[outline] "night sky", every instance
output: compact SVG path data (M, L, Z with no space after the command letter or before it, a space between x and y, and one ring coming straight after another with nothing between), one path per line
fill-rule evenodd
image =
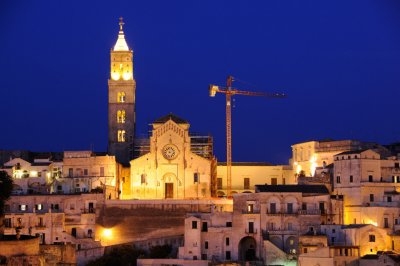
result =
M0 149L25 149L39 151L85 150L105 151L107 147L107 81L109 77L109 53L117 38L119 17L123 15L125 23L124 31L128 44L134 51L135 76L137 83L137 135L145 134L149 123L159 117L172 112L190 122L192 131L212 134L214 138L215 152L219 161L225 161L225 99L223 95L209 98L208 84L225 85L226 76L230 74L242 81L233 84L241 90L288 93L288 99L268 99L257 97L236 96L233 112L233 161L267 161L275 163L287 163L291 153L290 145L303 141L325 139L357 139L385 144L400 141L399 105L400 87L400 5L398 0L326 1L214 1L15 1L1 0L0 5L0 98L1 128Z

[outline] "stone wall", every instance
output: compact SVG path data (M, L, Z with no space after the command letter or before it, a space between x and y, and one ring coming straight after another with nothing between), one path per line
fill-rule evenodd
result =
M45 261L46 265L58 265L59 263L68 264L75 264L76 260L75 245L71 244L68 244L64 245L41 245L40 247L40 251L45 258Z

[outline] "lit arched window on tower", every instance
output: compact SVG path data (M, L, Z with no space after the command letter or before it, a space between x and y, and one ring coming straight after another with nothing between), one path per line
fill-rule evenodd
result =
M125 142L125 130L118 130L118 142Z
M118 92L118 100L117 98L118 103L124 103L125 101L125 96L126 98L125 92Z
M126 118L125 111L123 110L118 110L117 113L117 123L125 123Z

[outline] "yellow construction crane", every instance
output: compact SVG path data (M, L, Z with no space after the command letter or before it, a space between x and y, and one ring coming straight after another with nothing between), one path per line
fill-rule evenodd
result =
M232 132L231 109L231 97L234 95L238 95L257 96L275 98L284 98L287 96L282 93L270 93L256 92L244 91L238 90L232 87L232 84L235 79L231 76L228 76L227 80L226 87L222 87L215 85L209 85L209 92L211 97L213 97L218 93L222 93L226 95L226 152L227 182L227 196L229 197L231 196L232 182L231 177L232 155Z

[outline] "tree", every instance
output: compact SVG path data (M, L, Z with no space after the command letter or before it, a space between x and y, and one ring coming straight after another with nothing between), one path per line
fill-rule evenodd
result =
M9 198L11 195L11 194L13 187L13 181L11 177L6 173L8 172L0 171L0 215L1 217L4 213L4 209L5 203Z

